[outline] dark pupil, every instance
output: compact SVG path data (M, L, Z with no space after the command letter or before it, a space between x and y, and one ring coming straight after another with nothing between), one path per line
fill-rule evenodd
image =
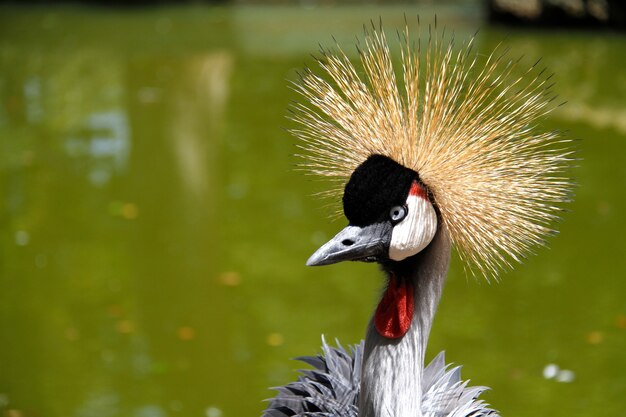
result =
M394 216L398 216L400 212L398 211L400 210L395 210L394 212Z

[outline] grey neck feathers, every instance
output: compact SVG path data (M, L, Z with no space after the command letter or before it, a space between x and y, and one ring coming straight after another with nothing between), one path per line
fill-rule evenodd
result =
M380 335L375 328L372 319L369 324L366 334L359 401L359 417L422 417L421 401L422 397L422 373L424 365L424 359L429 334L436 310L439 303L448 269L450 257L450 241L445 227L440 227L432 242L424 251L405 261L401 270L404 277L413 280L415 292L415 306L412 323L407 333L401 339L388 339Z

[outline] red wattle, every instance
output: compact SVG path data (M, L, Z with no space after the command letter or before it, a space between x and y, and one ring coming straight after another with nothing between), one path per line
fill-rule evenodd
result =
M396 339L405 335L411 325L414 309L414 296L413 285L409 280L403 279L399 280L394 274L391 274L389 285L382 298L376 310L374 317L374 321L375 327L381 336L392 339Z

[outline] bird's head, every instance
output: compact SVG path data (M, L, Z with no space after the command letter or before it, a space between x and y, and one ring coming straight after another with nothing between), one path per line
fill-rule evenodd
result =
M347 260L366 260L387 263L411 259L430 244L438 230L444 231L468 270L492 278L521 261L537 246L545 245L545 237L554 233L553 224L559 219L563 204L570 200L571 182L565 174L573 161L570 146L558 131L544 131L539 122L554 108L551 76L538 67L522 68L522 60L511 59L497 50L486 56L473 51L473 38L462 46L430 31L424 47L412 37L408 25L400 36L400 64L394 59L382 28L367 29L358 51L360 63L354 63L341 49L323 50L318 62L322 74L306 68L295 88L305 101L293 105L292 119L299 125L291 130L300 141L302 166L310 173L334 180L328 194L336 196L343 192L343 208L350 225L318 250L308 261L308 265L321 265Z
M350 224L316 251L307 261L307 265L325 265L348 260L385 262L392 261L401 261L420 252L431 242L437 230L438 216L427 190L416 172L403 166L386 156L376 154L369 157L355 169L345 187L343 198L343 210Z

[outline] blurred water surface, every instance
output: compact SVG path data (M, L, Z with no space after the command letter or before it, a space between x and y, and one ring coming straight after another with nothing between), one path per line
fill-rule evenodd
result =
M298 98L287 86L319 44L333 45L332 35L350 51L363 23L381 16L390 31L403 26L403 13L414 14L418 9L353 7L335 8L190 8L122 11L72 8L0 9L0 412L2 416L90 417L239 416L260 414L271 387L292 380L299 365L289 358L318 352L321 333L347 344L360 340L383 281L373 265L349 264L314 269L303 266L309 254L344 224L327 220L328 209L311 195L325 186L293 171L294 142L282 128L292 125L284 116L290 100ZM573 173L578 182L576 200L561 226L561 235L494 286L466 277L455 262L432 333L429 358L444 348L450 361L464 364L464 377L493 388L484 399L509 416L626 416L626 222L626 38L608 33L487 29L474 9L420 9L423 18L434 15L461 38L481 27L477 48L485 54L504 38L513 56L526 56L530 65L538 58L558 76L556 90L568 103L555 111L545 123L577 139L582 162Z

